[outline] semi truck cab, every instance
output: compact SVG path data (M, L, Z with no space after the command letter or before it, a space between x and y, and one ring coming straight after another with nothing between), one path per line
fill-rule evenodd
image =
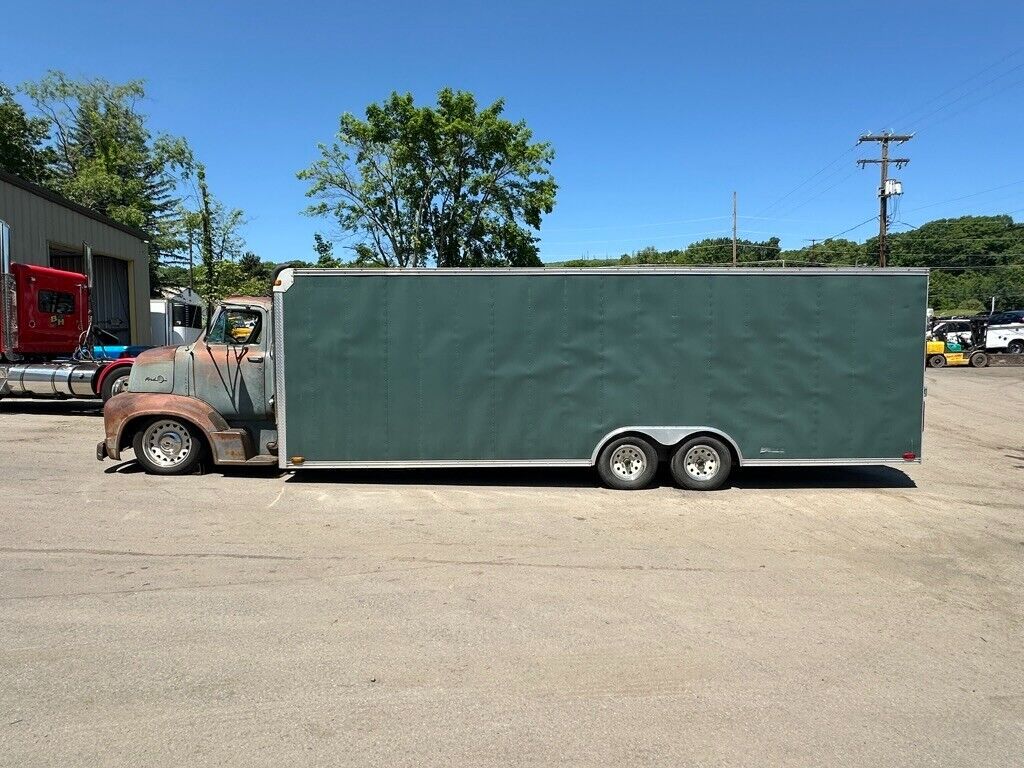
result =
M129 382L129 392L110 401L104 410L106 438L97 447L97 457L119 459L121 452L129 447L146 470L158 474L177 474L194 469L207 445L214 463L221 465L276 465L277 434L273 409L274 383L271 336L271 304L269 298L239 296L225 299L216 311L208 329L192 344L148 350L136 358Z
M133 361L129 349L123 347L115 355L96 342L102 341L102 332L93 325L91 306L91 248L83 244L87 274L13 262L11 257L8 225L0 220L0 397L82 398L107 400L124 391Z

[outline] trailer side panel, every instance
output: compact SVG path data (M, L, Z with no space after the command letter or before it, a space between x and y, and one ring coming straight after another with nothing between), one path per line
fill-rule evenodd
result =
M432 272L298 271L278 302L284 308L281 344L284 392L278 392L278 406L285 408L284 463L300 455L306 465L387 462L587 462L605 435L623 427L708 427L724 432L737 443L743 463L799 463L897 460L905 453L921 454L922 338L927 288L926 273L864 270L836 272L774 269L755 272L525 271Z

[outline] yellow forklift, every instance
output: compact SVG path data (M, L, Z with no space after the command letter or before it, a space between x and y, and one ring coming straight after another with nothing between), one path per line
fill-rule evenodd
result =
M939 338L925 341L925 361L927 366L933 368L940 368L950 366L968 366L978 368L988 367L989 357L984 348L985 330L983 323L972 320L971 325L971 337L969 343L947 341L942 333Z

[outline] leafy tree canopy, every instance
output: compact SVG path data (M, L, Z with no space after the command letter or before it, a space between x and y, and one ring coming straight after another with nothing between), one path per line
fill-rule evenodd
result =
M306 195L318 201L308 208L309 214L334 216L342 230L353 235L356 263L406 267L428 266L540 265L533 230L539 230L542 216L553 209L557 187L549 169L555 153L549 144L535 141L525 122L511 122L503 117L504 103L501 99L481 109L472 94L445 88L438 93L436 106L417 106L411 94L392 93L384 102L367 107L365 120L348 113L341 116L335 143L319 146L321 157L297 176L311 183Z
M29 117L23 108L15 99L14 92L6 85L0 83L0 168L34 183L43 184L48 181L51 169L57 158L56 152L46 144L49 134L49 123L44 117Z
M61 72L50 72L39 81L25 84L23 88L47 123L52 137L55 156L50 186L70 199L151 234L153 254L166 253L178 246L172 225L178 200L175 193L178 186L192 171L194 164L191 149L183 138L160 134L154 137L147 128L146 118L136 107L146 97L143 83L137 80L115 85L103 79L73 80Z

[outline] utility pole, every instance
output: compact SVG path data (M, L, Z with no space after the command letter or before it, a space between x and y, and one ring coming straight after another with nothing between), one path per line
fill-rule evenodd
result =
M873 141L881 143L881 159L861 159L856 162L862 169L868 164L880 164L881 176L879 191L880 208L879 221L879 266L884 268L887 264L887 246L888 208L887 201L889 197L902 194L902 188L899 181L888 179L888 168L890 163L895 164L898 169L909 163L909 158L889 158L889 143L903 144L913 138L912 134L908 135L885 133L879 135L866 134L859 138L858 143Z
M734 190L733 195L733 216L732 239L732 263L734 267L737 266L737 194Z

